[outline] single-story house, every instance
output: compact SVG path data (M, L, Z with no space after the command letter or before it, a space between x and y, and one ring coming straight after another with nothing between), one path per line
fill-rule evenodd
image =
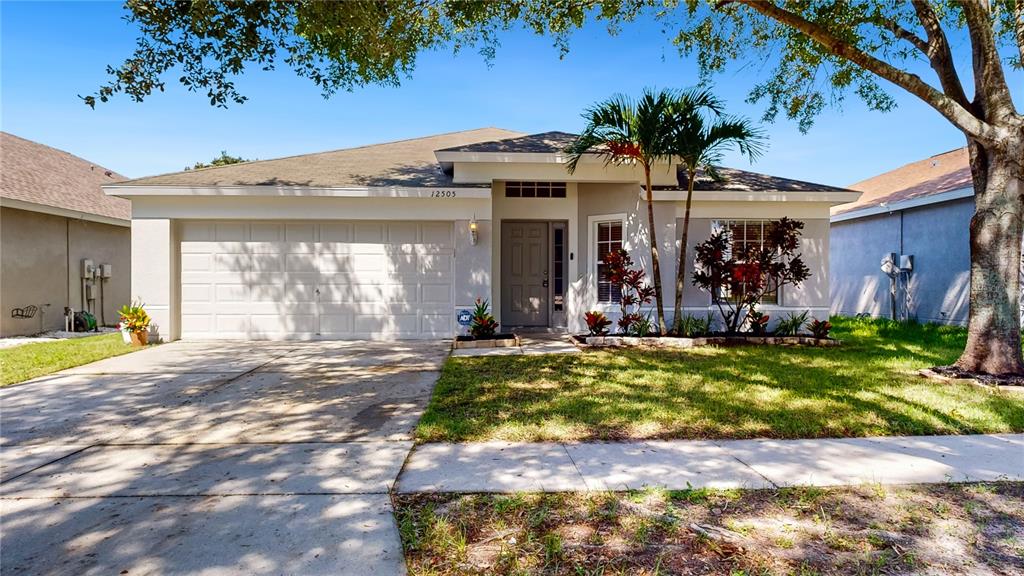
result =
M600 279L601 255L622 246L649 272L647 215L641 187L642 173L636 166L608 165L597 156L583 158L574 174L566 171L564 149L575 136L557 131L531 135L495 128L485 128L388 143L148 177L104 186L108 194L132 199L133 294L145 301L164 339L262 338L271 339L437 338L465 332L466 312L478 298L489 300L502 326L581 331L586 310L601 309L615 315L617 293ZM802 251L814 275L799 288L785 289L762 308L781 312L810 310L818 318L828 317L829 208L855 199L860 194L844 189L723 168L724 180L701 179L697 182L690 237L693 245L707 238L715 225L732 225L746 242L759 242L763 222L787 215L805 222ZM655 215L667 303L671 304L685 190L675 163L655 167ZM703 316L712 308L709 296L686 282L685 308Z
M832 313L844 315L866 314L871 316L965 325L969 311L970 261L969 226L974 210L974 192L967 149L961 148L912 163L854 184L849 188L863 192L859 200L832 208L831 267L831 291ZM894 259L896 264L887 275L881 268L883 259Z
M105 195L100 186L125 180L120 174L63 151L0 131L0 260L0 337L32 334L65 328L65 308L91 311L101 324L114 325L118 320L117 309L130 300L131 254L131 210L129 200Z

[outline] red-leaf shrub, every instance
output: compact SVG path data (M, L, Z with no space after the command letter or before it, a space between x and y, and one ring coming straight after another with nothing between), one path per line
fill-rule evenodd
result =
M585 313L585 319L590 335L596 336L605 335L608 333L608 328L612 323L603 312L597 311L589 311Z
M798 286L810 276L810 272L797 251L803 223L784 217L767 225L761 245L749 244L737 250L732 250L732 234L727 228L720 230L696 247L696 260L697 268L693 275L693 284L709 292L722 315L727 332L735 333L760 302L765 293L772 289L778 289L787 284Z
M808 323L807 327L815 338L821 339L828 338L832 326L829 321L823 321L816 319Z
M620 333L646 336L650 331L650 323L644 315L640 314L641 305L650 304L655 294L654 288L646 284L644 270L632 268L634 264L628 252L624 249L619 249L603 256L606 267L605 278L613 284L621 286L620 308L621 314L618 323Z

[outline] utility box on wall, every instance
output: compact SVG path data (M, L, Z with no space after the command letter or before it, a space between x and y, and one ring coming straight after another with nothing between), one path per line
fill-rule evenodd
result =
M89 259L83 259L81 262L81 278L86 279L90 279L94 277L95 273L95 266L93 260Z

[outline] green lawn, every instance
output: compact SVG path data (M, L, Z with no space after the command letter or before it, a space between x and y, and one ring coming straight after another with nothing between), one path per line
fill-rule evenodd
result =
M133 351L131 347L125 344L120 333L114 333L95 336L27 344L8 348L0 349L0 386L6 386L62 370Z
M515 440L520 441L669 438L795 438L1014 432L1024 431L1024 395L985 389L968 384L943 384L917 377L916 369L953 362L963 347L966 333L960 328L929 325L898 325L891 322L837 318L833 335L844 342L836 348L750 346L669 351L626 349L557 356L452 357L446 363L429 406L416 431L419 441Z

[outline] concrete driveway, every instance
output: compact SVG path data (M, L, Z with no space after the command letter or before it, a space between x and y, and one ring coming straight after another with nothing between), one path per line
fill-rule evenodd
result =
M2 524L0 571L5 574L138 574L163 573L244 574L402 574L405 569L388 493L411 447L411 432L427 403L448 348L439 342L318 342L314 343L180 342L102 361L0 391L0 509Z

